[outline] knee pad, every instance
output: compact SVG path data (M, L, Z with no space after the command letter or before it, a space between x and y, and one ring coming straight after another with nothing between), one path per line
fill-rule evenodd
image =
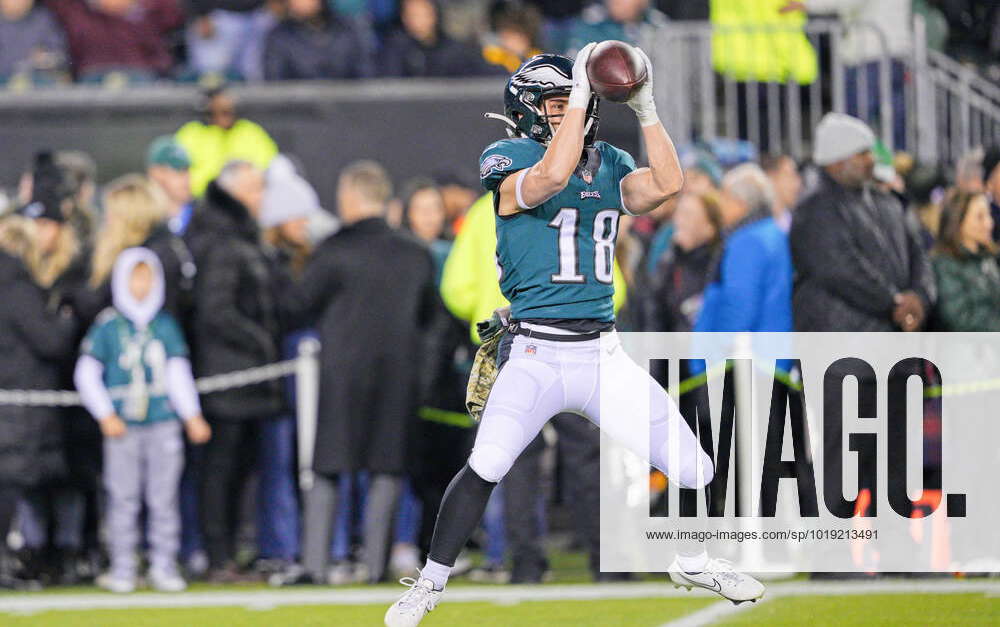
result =
M477 475L486 481L493 483L500 482L514 464L516 458L512 453L497 445L488 443L484 443L476 446L469 458L468 465Z

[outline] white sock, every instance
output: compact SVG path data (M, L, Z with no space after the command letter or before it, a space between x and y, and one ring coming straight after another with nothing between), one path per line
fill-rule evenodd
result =
M707 551L703 551L695 555L689 555L677 554L677 561L682 570L689 573L695 573L703 571L708 561Z
M421 572L421 577L428 579L433 583L435 590L443 590L449 578L451 567L436 562L428 558L427 562Z

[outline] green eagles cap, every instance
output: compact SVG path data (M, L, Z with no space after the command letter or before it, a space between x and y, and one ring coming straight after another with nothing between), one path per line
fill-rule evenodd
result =
M150 145L147 158L147 165L160 165L167 166L176 170L185 170L189 169L191 165L191 161L187 152L172 136L161 136L154 140Z
M893 154L881 140L876 140L875 144L872 150L875 162L874 173L875 180L885 183L890 183L895 180L896 174L893 158Z

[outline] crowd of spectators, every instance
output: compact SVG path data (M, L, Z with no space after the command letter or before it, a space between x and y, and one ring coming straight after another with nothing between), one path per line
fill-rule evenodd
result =
M662 25L671 20L709 20L721 25L756 23L784 26L770 36L800 49L789 71L801 82L809 82L812 51L791 32L805 22L801 14L839 17L851 26L840 46L852 85L852 72L869 72L869 94L848 93L848 101L877 98L877 69L872 58L881 54L881 41L868 24L877 24L884 32L893 64L893 84L903 81L903 66L911 41L908 17L913 10L927 16L931 45L988 68L1000 67L1000 12L994 3L971 0L896 0L866 3L855 0L757 0L735 3L725 0L570 0L563 2L534 0L109 0L1 0L0 5L0 81L21 88L73 81L117 86L165 80L188 81L207 79L266 81L418 76L469 76L508 73L539 50L572 54L586 41L609 39L637 42L643 25ZM746 50L733 59L751 73L776 63Z
M635 38L632 26L659 12L648 7L648 0L615 0L581 14L582 2L557 7L558 18L550 15L553 6L516 0L444 2L433 0L381 0L342 2L331 0L233 0L183 2L175 0L5 0L0 7L0 80L17 87L45 85L70 81L118 86L165 80L190 81L207 79L266 81L400 77L455 77L510 73L524 60L544 49L563 51L574 42L598 34Z

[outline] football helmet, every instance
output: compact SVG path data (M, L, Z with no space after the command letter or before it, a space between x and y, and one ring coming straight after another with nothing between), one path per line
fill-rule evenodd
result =
M526 61L507 81L504 96L504 117L493 113L486 116L506 122L508 136L528 138L546 145L555 133L542 103L546 98L554 96L566 96L570 93L573 83L572 79L573 61L565 56L551 54L539 54ZM586 112L585 145L592 145L597 135L599 116L599 97L592 93Z

